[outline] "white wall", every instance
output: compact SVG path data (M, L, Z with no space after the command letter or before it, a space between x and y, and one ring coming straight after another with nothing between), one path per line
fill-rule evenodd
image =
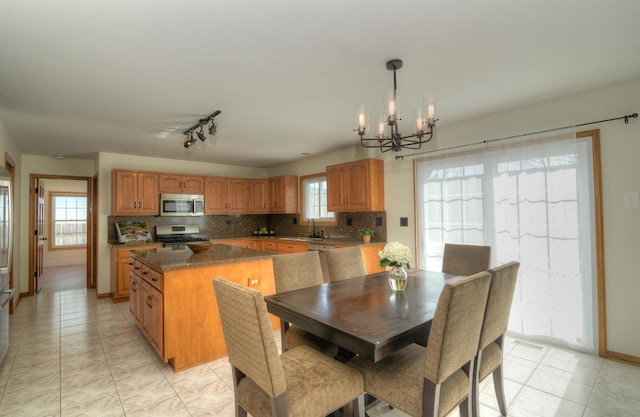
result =
M86 248L57 250L50 250L49 246L53 237L51 232L51 192L61 193L82 193L87 194L87 188L92 184L84 180L43 179L40 183L44 185L45 195L44 224L45 230L45 234L48 238L49 244L45 245L43 256L43 267L52 267L66 265L86 264L87 252Z
M579 128L578 131L600 129L602 158L604 212L607 321L608 350L640 358L640 334L637 330L637 319L640 315L640 304L637 300L640 290L640 268L638 264L640 243L640 208L625 208L624 193L640 191L640 119L633 119L626 126L623 121L603 123ZM424 146L423 151L438 149L519 134L613 118L640 111L640 78L625 83L573 95L464 122L446 124L446 115L440 115L442 120L431 143ZM269 175L285 172L304 175L322 171L323 166L371 156L385 160L385 201L388 225L388 240L410 244L415 254L415 215L413 165L412 158L394 160L396 154L365 151L356 145L356 149L312 157L298 162L275 167L269 170ZM409 227L399 227L399 217L409 217ZM357 136L353 135L352 141L357 142Z
M22 292L27 292L29 288L29 233L32 232L29 228L29 199L31 195L29 188L31 184L29 184L30 174L53 175L83 177L92 178L94 170L95 161L84 159L78 159L68 158L60 160L53 157L49 157L30 155L22 155L22 163L20 169L20 174L22 178L20 202L20 210L23 214L20 219L19 229L21 233L16 238L18 239L20 251L20 286Z

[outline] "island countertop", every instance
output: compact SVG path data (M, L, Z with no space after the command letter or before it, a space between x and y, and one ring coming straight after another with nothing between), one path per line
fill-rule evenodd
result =
M240 247L221 244L214 244L206 252L196 253L187 248L176 248L166 247L154 249L140 250L132 250L130 253L137 259L154 269L161 272L165 271L230 263L272 258L275 253L266 251L250 249Z

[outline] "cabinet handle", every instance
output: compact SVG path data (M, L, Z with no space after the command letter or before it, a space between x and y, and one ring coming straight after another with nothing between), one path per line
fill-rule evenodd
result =
M154 276L151 280L155 282L156 282L159 280L155 277Z
M249 287L259 285L260 283L260 279L258 278L249 278L248 281L248 285Z
M142 268L135 266L134 268L135 270L139 270Z
M148 296L145 301L146 305L150 308L153 308L153 306L149 303L151 299L151 296Z
M147 271L143 271L142 274L143 275L148 275L148 272Z

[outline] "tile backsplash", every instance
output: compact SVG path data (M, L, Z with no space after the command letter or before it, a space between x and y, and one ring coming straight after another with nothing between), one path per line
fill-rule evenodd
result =
M276 236L308 236L312 231L312 223L301 224L299 214L261 214L259 215L210 215L195 217L128 216L108 216L108 236L109 242L117 242L118 238L115 226L115 221L146 221L149 226L153 238L155 239L155 225L165 225L192 224L199 227L201 235L211 239L235 237L249 237L253 235L253 231L265 227L276 232ZM335 226L316 225L316 233L323 231L329 238L358 238L358 231L363 228L373 228L376 232L375 241L386 241L387 229L386 211L375 212L336 213L337 222Z

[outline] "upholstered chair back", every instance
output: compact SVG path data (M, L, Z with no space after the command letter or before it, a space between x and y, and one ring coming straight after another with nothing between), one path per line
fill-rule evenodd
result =
M469 276L489 269L491 260L491 246L485 246L475 245L455 244L447 243L444 250L442 272L444 273L465 276Z
M326 252L328 272L330 281L333 282L340 281L360 276L366 275L367 273L365 264L362 252L359 246L350 247L330 250Z
M520 263L514 261L488 270L492 277L482 330L479 348L481 350L506 332L519 268Z
M273 263L276 291L280 293L323 284L323 276L319 253L315 251L275 255L273 255Z
M424 370L424 377L439 385L474 357L477 351L491 277L488 272L482 272L477 274L455 280L446 284L440 296L432 324L426 348L426 356Z
M276 397L286 391L286 386L284 372L269 319L264 298L259 291L242 286L222 278L215 278L213 282L230 364L245 374L272 398Z

